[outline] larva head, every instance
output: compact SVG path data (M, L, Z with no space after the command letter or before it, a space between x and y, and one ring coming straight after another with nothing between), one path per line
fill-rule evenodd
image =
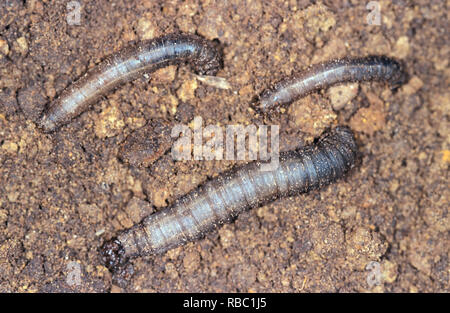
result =
M278 98L277 93L273 91L270 89L265 89L261 94L259 98L259 103L260 104L256 103L255 107L258 111L266 113L270 112L271 110L277 106L278 106Z
M218 46L218 44L202 40L202 42L199 46L198 52L196 56L192 61L192 68L195 73L202 75L208 75L215 76L219 70L222 66L222 52Z
M339 141L346 144L355 154L357 150L358 149L356 143L354 135L352 131L348 127L344 126L338 126L334 129L334 133L339 139Z
M122 245L118 239L112 239L112 240L105 242L100 249L100 251L103 263L111 272L116 272L123 267L127 260L125 256L125 251Z
M383 56L380 58L384 64L386 73L385 74L387 80L391 86L391 89L397 89L407 81L407 74L404 69L404 67L401 62L394 59Z
M44 114L37 122L37 126L44 132L46 133L50 133L52 132L58 127L57 123L53 120L53 115Z
M286 82L280 82L272 87L265 90L260 94L259 99L259 104L256 104L255 107L258 111L265 113L269 113L271 111L280 107L285 106L289 104L295 100L292 95L289 87L285 87Z

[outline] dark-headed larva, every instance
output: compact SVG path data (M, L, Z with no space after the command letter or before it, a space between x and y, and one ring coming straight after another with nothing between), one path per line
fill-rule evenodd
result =
M135 46L127 48L107 58L66 89L62 93L49 107L38 122L39 126L46 132L50 132L67 123L80 114L103 95L120 85L135 79L145 73L149 73L166 66L188 62L194 71L200 74L215 75L221 66L221 54L212 43L194 35L182 34L172 34L155 39L142 42Z
M211 180L177 200L173 205L147 217L140 223L120 233L118 237L107 242L101 248L102 259L106 266L114 272L123 268L129 258L147 255L162 254L168 250L203 237L205 233L224 223L229 222L240 213L245 210L256 207L282 196L293 195L322 187L342 177L354 165L357 151L357 147L352 132L346 127L337 127L334 131L327 133L316 143L297 150L281 153L278 168L268 171L262 171L260 162L249 163L237 169L225 173Z
M367 56L369 57L347 58L330 61L325 63L317 64L302 72L278 83L272 88L263 91L255 107L263 112L267 112L279 106L288 104L314 91L340 83L351 82L374 81L385 81L390 83L393 87L397 87L403 83L406 78L400 63L393 59L383 56Z

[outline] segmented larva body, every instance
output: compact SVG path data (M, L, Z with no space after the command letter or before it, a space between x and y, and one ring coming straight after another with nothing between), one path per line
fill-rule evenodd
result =
M142 42L135 46L127 48L107 58L66 89L62 93L46 110L38 123L44 132L50 132L69 122L84 111L102 96L120 85L135 79L145 73L149 73L166 66L183 63L189 63L192 69L199 74L215 75L220 68L221 60L221 54L211 43L195 35L181 34L173 34Z
M101 249L103 261L113 272L118 271L126 262L130 258L138 256L161 254L172 248L203 237L205 233L232 219L245 210L256 207L280 197L305 192L325 186L342 177L354 165L357 151L357 147L352 132L346 127L337 127L334 131L326 134L316 143L301 149L280 154L279 165L276 169L269 171L261 171L261 162L253 162L231 171L227 172L208 182L177 200L173 205L147 217L140 223L120 233L117 238L105 243Z
M369 57L349 58L339 59L315 65L300 73L284 80L278 83L272 88L263 91L256 106L256 108L263 112L267 112L279 106L288 104L315 91L340 83L352 82L375 81L385 81L396 87L402 84L406 78L400 63L393 59L383 56L367 56Z

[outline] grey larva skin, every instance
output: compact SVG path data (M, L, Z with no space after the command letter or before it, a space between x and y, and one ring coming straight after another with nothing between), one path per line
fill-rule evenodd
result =
M315 65L300 73L284 80L278 83L272 88L265 90L261 95L259 101L256 105L256 108L265 113L280 106L289 104L298 99L305 96L310 93L336 84L350 82L375 81L384 81L388 82L394 87L400 86L405 79L405 74L400 63L393 59L383 56L367 56L369 57L349 58L335 60Z
M172 248L203 237L205 233L224 223L229 222L240 213L248 209L256 207L282 196L293 195L322 187L344 176L347 171L354 166L357 151L357 147L352 132L346 127L337 127L334 131L325 135L316 143L301 149L280 154L280 162L277 169L270 171L260 171L260 162L250 163L242 167L219 176L182 197L171 206L147 217L140 223L124 231L116 238L104 244L101 250L103 261L112 271L119 271L129 258L147 255L161 254Z
M200 74L215 75L219 69L221 61L221 55L211 43L195 35L181 34L173 34L140 43L136 46L127 48L107 58L66 89L62 93L49 107L37 123L44 132L50 132L67 123L87 109L92 103L96 102L99 98L120 85L135 79L145 73L149 73L166 66L188 62L194 71Z

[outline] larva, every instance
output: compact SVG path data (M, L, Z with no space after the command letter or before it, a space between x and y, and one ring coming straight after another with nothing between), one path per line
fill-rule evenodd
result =
M297 150L281 153L278 167L270 171L261 171L261 162L253 162L219 176L207 182L179 199L172 205L147 217L140 223L122 232L115 238L105 243L101 249L102 258L105 265L114 272L120 272L130 258L147 255L161 254L170 249L200 238L219 225L230 221L245 210L256 207L282 196L293 195L322 187L340 178L354 166L357 152L357 147L352 133L347 127L338 127L333 131L327 133L316 143Z
M385 81L391 84L395 88L402 84L407 76L403 72L401 64L395 60L384 56L367 56L369 57L348 58L340 59L314 65L308 69L300 73L275 84L273 88L266 89L260 96L259 101L255 104L255 108L265 113L279 106L288 104L315 91L340 83L351 82L374 81Z
M107 58L62 92L60 96L52 103L39 120L38 124L44 132L51 132L63 125L68 123L74 118L83 112L99 98L120 85L135 79L145 73L149 73L166 66L188 62L195 73L210 75L215 75L221 66L221 54L212 43L194 35L182 34L172 34L140 43L136 46L127 48Z

